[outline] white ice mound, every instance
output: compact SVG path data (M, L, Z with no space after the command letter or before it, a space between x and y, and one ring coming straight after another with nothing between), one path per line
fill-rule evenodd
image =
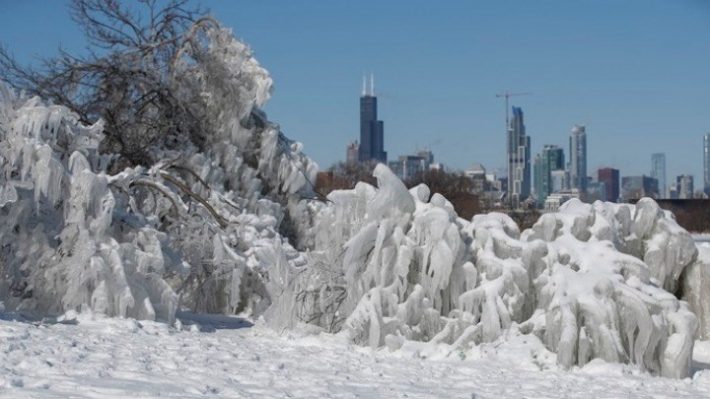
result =
M333 202L316 215L316 241L309 268L300 275L302 291L296 290L294 319L320 325L335 332L342 328L355 343L398 349L406 339L448 345L457 350L499 339L513 328L541 339L564 367L581 366L593 359L636 364L639 368L666 376L681 377L688 375L697 318L669 291L677 288L682 271L698 256L690 236L651 200L644 199L636 206L596 202L592 205L570 200L558 213L544 214L533 228L522 233L507 215L496 213L475 216L471 222L458 218L447 200L436 193L430 200L427 186L414 187L405 199L399 180L390 180L385 165L377 166L378 189L361 183L356 189L334 192L328 198Z
M704 243L698 245L698 257L696 261L687 267L683 273L682 282L682 291L683 299L688 301L690 309L698 318L700 327L698 331L698 338L704 340L710 339L710 244Z
M532 281L538 289L537 317L544 315L544 326L533 317L534 330L543 334L548 348L558 353L558 362L564 366L582 365L595 357L614 362L630 362L644 369L672 377L685 377L689 371L697 319L689 310L686 303L678 301L675 296L662 288L663 282L668 287L675 287L679 281L674 270L682 270L695 258L696 252L694 245L686 246L685 238L691 239L687 232L678 232L679 237L671 239L666 232L680 230L676 223L662 212L652 200L644 199L636 206L596 202L592 205L574 201L561 208L559 213L544 215L539 222L523 235L528 242L539 239L546 242L548 254L543 259L547 264L547 270ZM675 254L665 258L665 262L649 262L658 251ZM634 256L620 252L631 247L641 248ZM667 238L667 246L657 246L658 236ZM628 224L629 231L620 227Z

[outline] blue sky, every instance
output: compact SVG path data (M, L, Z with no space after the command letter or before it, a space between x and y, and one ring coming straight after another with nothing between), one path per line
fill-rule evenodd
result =
M587 125L590 175L599 166L615 166L625 175L649 173L651 152L666 152L668 180L681 173L693 173L698 189L702 180L702 135L710 130L710 1L699 0L459 1L205 1L201 3L253 48L259 61L273 74L276 90L266 110L289 136L304 143L307 153L324 168L344 158L346 143L359 137L358 99L363 72L374 72L380 103L380 116L385 122L385 146L391 158L430 145L437 160L460 170L478 161L490 169L504 166L505 135L503 102L494 95L504 90L532 92L530 96L515 98L511 104L523 107L534 154L545 144L568 146L569 129L576 123ZM53 55L59 45L76 51L84 46L80 34L69 20L63 1L17 1L0 0L0 41L10 47L20 59L30 62L43 55Z

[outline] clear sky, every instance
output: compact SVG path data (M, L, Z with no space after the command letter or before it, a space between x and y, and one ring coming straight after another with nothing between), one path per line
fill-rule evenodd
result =
M345 157L345 144L360 137L358 101L362 74L374 72L380 104L379 113L385 124L385 147L391 158L430 146L437 161L461 170L478 161L489 169L505 166L504 104L494 95L505 90L531 92L530 96L514 98L510 105L522 106L534 155L547 143L563 146L567 155L569 130L576 122L587 126L590 175L600 166L619 167L623 175L650 173L652 152L666 152L668 182L680 173L694 174L696 189L702 186L702 135L710 130L710 0L454 1L202 1L216 17L252 46L258 59L274 76L275 90L266 110L290 137L303 142L307 152L324 168ZM70 21L63 2L32 0L16 1L0 0L0 41L10 47L21 60L33 61L38 56L53 54L59 44L68 49L81 49L84 41Z

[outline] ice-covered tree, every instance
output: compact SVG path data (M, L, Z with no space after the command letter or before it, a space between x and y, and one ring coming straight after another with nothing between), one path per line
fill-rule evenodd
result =
M278 260L297 268L306 261L280 233L291 232L296 243L309 235L297 233L310 212L306 199L313 197L311 185L317 165L301 153L301 145L286 138L260 109L271 93L271 78L253 57L250 49L211 17L197 17L183 8L184 2L169 2L165 8L155 8L156 2L147 2L149 12L135 13L113 1L74 1L75 18L86 28L90 41L107 49L83 59L62 54L54 67L40 72L22 69L5 55L5 78L26 94L19 96L3 86L0 108L2 210L5 222L0 234L3 245L0 292L5 308L57 313L71 309L92 309L106 314L171 320L179 303L201 311L232 313L247 310L260 314L274 300L267 287L269 266ZM31 94L41 94L55 103L47 103ZM138 24L149 14L147 25ZM114 140L125 141L116 148Z

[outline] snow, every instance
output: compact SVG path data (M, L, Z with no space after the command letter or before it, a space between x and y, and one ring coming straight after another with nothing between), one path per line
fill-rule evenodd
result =
M309 332L297 329L280 334L261 323L233 317L178 313L178 328L157 322L115 318L107 319L97 315L82 314L77 318L39 322L0 320L0 397L17 398L142 398L164 396L187 398L208 397L263 398L346 398L369 397L396 398L543 398L697 398L710 396L710 370L700 370L690 379L677 380L651 376L628 366L615 365L596 360L581 368L564 371L554 365L554 356L522 335L506 341L484 344L471 351L443 356L443 352L427 354L405 346L400 352L349 345L343 336ZM699 361L710 359L710 342L698 343Z

